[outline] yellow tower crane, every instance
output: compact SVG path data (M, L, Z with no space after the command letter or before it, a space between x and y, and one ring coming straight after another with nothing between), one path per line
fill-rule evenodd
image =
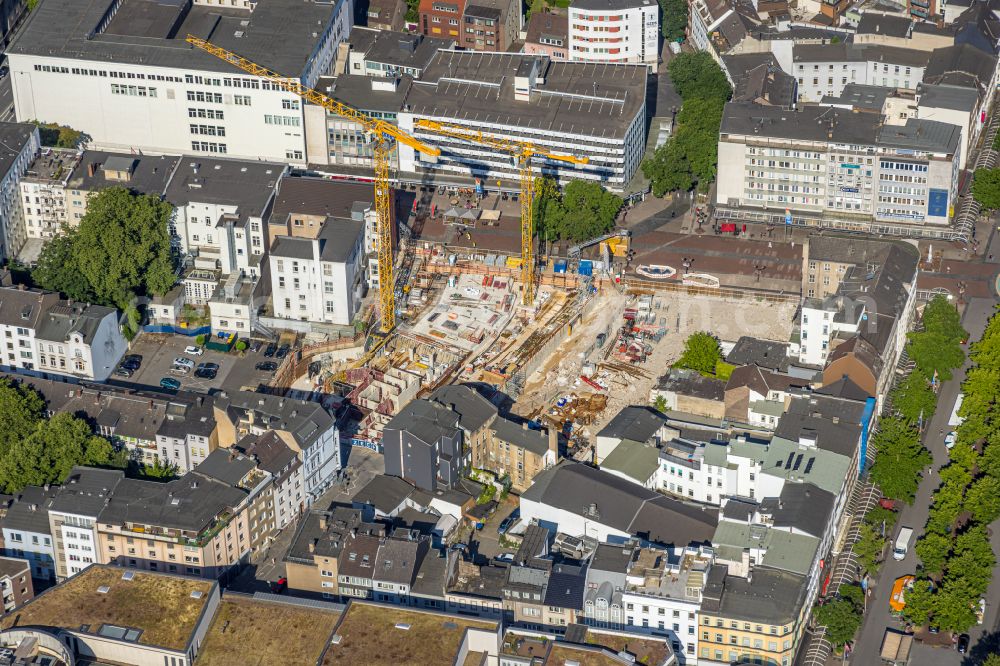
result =
M522 304L529 305L533 302L535 283L535 260L533 254L533 198L534 180L531 168L531 159L537 155L553 160L576 164L589 164L589 157L554 153L528 142L500 138L456 124L417 118L413 128L429 131L446 136L484 145L511 154L519 171L520 181L521 225L521 266L523 289Z
M369 116L358 110L337 101L292 79L286 77L207 41L188 35L186 41L198 48L225 61L246 72L269 80L275 85L310 102L359 124L370 134L373 140L373 157L375 176L375 202L377 218L378 244L378 268L380 299L381 331L386 334L395 327L395 306L393 266L391 192L389 176L390 149L393 141L405 144L425 155L440 156L440 149L426 144L389 123Z

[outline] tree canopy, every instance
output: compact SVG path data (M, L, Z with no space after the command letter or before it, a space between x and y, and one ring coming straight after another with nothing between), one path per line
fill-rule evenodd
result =
M721 347L717 338L708 332L696 332L689 336L685 342L683 351L680 357L675 363L675 367L691 369L706 375L714 373L718 364L722 359Z
M928 450L921 444L918 433L910 422L901 417L885 417L880 421L878 432L872 437L872 444L878 453L870 471L872 481L878 485L884 495L889 498L911 502L915 495L919 483L921 470L930 465L932 459Z
M608 232L613 228L618 214L623 204L621 197L610 193L597 183L579 180L573 180L560 192L554 179L544 177L535 180L534 222L536 235L541 239L556 240L584 241Z
M851 640L860 627L862 619L862 608L857 605L853 595L848 595L847 599L843 596L829 601L815 608L815 616L817 624L827 627L825 637L836 646L842 646Z
M677 42L685 39L688 20L688 3L683 0L660 0L661 15L662 19L661 24L661 31L665 40Z
M43 419L44 401L32 388L3 379L0 383L0 491L16 494L26 486L62 482L75 465L108 466L123 466L122 456L116 454L110 442L94 434L88 423L68 413L57 414L50 419Z
M56 123L47 123L32 121L39 129L40 141L43 146L65 148L78 148L83 139L83 134L79 131L67 126L60 125ZM37 4L37 0L33 3L29 0L28 9L33 9L33 5Z
M126 309L136 294L162 295L174 285L175 278L168 226L172 206L152 195L137 195L122 187L114 187L100 191L89 199L87 211L76 230L68 230L64 237L52 241L43 248L36 270L31 274L35 283L44 288L63 292L66 296Z
M927 378L920 372L911 372L891 391L891 399L893 408L901 416L912 424L916 424L922 420L923 424L928 422L935 412L937 398Z
M672 191L687 191L696 185L704 192L714 180L717 169L717 140L724 105L731 93L728 81L718 64L705 52L679 54L670 61L669 74L682 101L681 109L676 115L673 135L642 164L643 173L651 182L654 195L661 196Z
M977 169L974 173L974 178L972 186L972 194L982 207L991 210L1000 209L1000 168L995 168L991 169Z

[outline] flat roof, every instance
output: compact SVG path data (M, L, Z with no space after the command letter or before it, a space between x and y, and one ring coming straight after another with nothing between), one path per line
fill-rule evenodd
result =
M47 590L20 608L3 617L0 626L7 629L15 625L59 628L98 635L103 625L140 630L136 643L175 650L185 650L211 597L216 582L163 573L156 573L95 564L60 584ZM127 572L131 572L131 580L122 579Z
M921 119L909 118L905 125L883 125L878 134L878 142L880 146L907 150L912 150L953 154L959 149L961 137L961 130L958 126L943 122Z
M165 199L175 206L183 206L192 202L241 206L241 215L261 215L265 207L287 167L283 164L264 162L190 156L182 158L165 191Z
M351 602L334 631L334 637L323 657L322 666L337 664L361 664L384 660L389 654L394 663L451 666L454 662L466 630L471 628L494 632L498 630L498 622L436 613L419 611L355 601Z
M235 74L243 71L186 43L184 39L190 33L288 76L302 77L320 42L344 1L322 2L315 0L269 0L255 3L253 10L231 7L158 3L153 0L129 0L101 33L98 29L112 5L112 0L45 0L31 12L25 26L7 50L8 54L27 55L207 71Z
M228 666L239 663L251 663L263 666L283 664L315 664L319 659L341 615L331 604L284 598L280 601L267 601L227 595L220 603L212 623L205 636L196 660L198 666Z
M67 188L90 191L117 186L121 186L142 194L162 195L171 177L181 158L174 156L156 156L123 154L89 150L84 152L80 160L75 166L67 182ZM129 175L124 181L108 175L113 171L127 171Z
M321 77L317 89L333 99L365 112L398 113L402 108L404 100L413 82L412 77L404 74L394 79L385 77L343 73L335 77Z
M647 69L644 65L587 63L549 60L541 56L506 53L440 50L419 81L415 81L406 100L407 111L416 116L451 119L486 124L590 136L598 138L621 138L645 104ZM521 101L514 98L514 80L520 64L541 59L544 82L537 84L529 100Z

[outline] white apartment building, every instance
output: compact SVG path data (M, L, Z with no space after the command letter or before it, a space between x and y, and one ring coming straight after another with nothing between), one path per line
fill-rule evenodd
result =
M872 44L858 45L843 42L836 44L795 44L792 49L792 69L789 73L798 80L799 101L820 102L823 97L839 97L847 84L858 84L912 90L921 82L932 55L929 51Z
M346 325L350 324L358 310L365 290L365 254L364 250L365 226L362 214L360 219L327 218L317 238L279 236L271 249L269 256L274 317Z
M278 163L197 157L182 159L165 191L165 199L175 208L170 224L173 241L183 254L192 257L196 268L217 271L222 275L241 273L255 280L260 277L261 262L265 252L264 220L278 184L288 167Z
M804 107L800 112L743 103L728 103L720 130L717 205L772 209L776 214L827 215L838 213L860 219L917 224L947 224L951 218L958 185L961 129L956 125L910 118L905 125L881 125L878 114L854 113L831 107Z
M88 467L74 467L65 482L56 489L49 505L48 516L50 531L54 538L54 553L57 579L61 581L78 573L91 564L101 560L96 527L97 517L120 480L125 476L120 470L107 470Z
M90 195L104 188L118 186L139 194L150 194L161 196L179 161L178 157L154 156L46 148L33 160L20 184L20 204L23 215L17 228L12 234L12 250L26 262L35 261L45 242L61 233L64 225L76 227L87 210Z
M574 0L569 8L569 60L602 63L640 63L654 68L659 58L659 36L660 28L659 5L655 0Z
M56 575L55 564L55 552L47 514L49 503L55 492L47 487L28 486L19 493L0 522L3 535L3 555L27 560L31 566L32 579L54 580Z
M214 401L215 418L219 428L219 446L230 446L248 435L262 435L268 430L274 430L284 444L295 453L301 466L304 493L303 500L306 508L331 485L341 467L339 430L335 420L320 404L283 397L241 391L231 395L221 394Z
M301 101L263 78L246 75L224 61L184 43L189 32L311 87L329 69L338 44L348 36L354 12L352 0L337 0L333 2L282 0L261 3L241 0L223 8L208 0L183 0L165 5L147 0L49 0L34 11L7 52L17 119L57 122L85 132L93 147L112 150L175 154L217 155L305 163L305 142Z
M108 307L61 301L46 310L35 332L38 363L35 370L43 376L53 374L71 377L78 380L106 381L129 346L122 333L118 311Z
M504 189L519 189L519 172L508 153L461 139L445 137L416 126L417 120L424 119L456 124L473 132L482 131L504 140L533 142L537 147L554 153L589 157L588 164L573 164L535 156L531 168L536 175L550 175L564 184L576 178L599 182L613 190L622 190L637 171L645 150L645 97L647 68L636 65L551 61L546 57L507 53L440 51L420 80L415 80L397 122L400 128L442 149L442 155L435 159L416 154L413 149L402 144L399 148L400 171L481 178L492 186L499 181Z
M158 457L162 462L176 466L180 475L192 470L207 458L216 447L214 435L215 427L211 405L206 403L204 396L199 396L190 401L173 401L167 404L162 421L156 433L154 457Z
M23 225L20 201L19 182L26 174L30 165L40 149L40 141L38 129L34 125L14 123L0 123L0 261L14 256L19 238L19 230Z

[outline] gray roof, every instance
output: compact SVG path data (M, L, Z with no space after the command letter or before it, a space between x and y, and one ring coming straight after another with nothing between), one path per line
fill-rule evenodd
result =
M58 294L30 289L21 289L17 287L1 287L0 292L0 324L17 327L36 328L43 312L59 300Z
M953 154L961 147L961 128L952 124L924 119L908 118L905 125L883 125L878 134L878 141L880 146L908 150L935 152Z
M9 557L0 557L0 580L4 577L12 578L20 575L26 572L30 577L31 571L31 566L27 560Z
M798 43L793 46L793 63L829 63L874 62L916 67L927 67L932 55L927 51L875 44L857 44L842 42L836 44Z
M892 90L885 87L850 83L845 85L839 97L824 96L820 103L824 105L839 105L866 110L880 112L884 106L885 101Z
M919 100L918 108L939 108L972 112L978 103L978 95L975 90L958 86L946 85L921 84L918 89Z
M874 145L879 123L877 114L862 114L830 107L807 106L798 111L790 111L777 107L731 102L725 105L720 134L740 135L790 139L826 143L830 142L869 145ZM833 135L832 139L827 135L830 131Z
M527 423L519 424L503 417L498 417L491 426L492 431L499 440L515 445L539 456L543 456L548 451L549 438L546 432L526 427Z
M498 413L497 408L477 391L473 386L461 384L453 384L440 387L431 395L430 399L448 407L458 414L460 427L472 433L476 432L496 417Z
M760 504L760 513L772 515L774 528L793 528L816 537L822 536L832 516L836 498L834 494L826 491L810 483L785 483L779 497L763 498Z
M529 101L515 101L513 89L515 74L520 64L541 57L518 54L442 50L411 89L406 102L414 116L442 117L537 130L542 132L553 131L607 138L621 138L644 107L647 71L644 65L584 63L543 59L544 82Z
M598 545L594 555L591 560L590 567L593 570L608 571L622 574L627 573L630 564L635 553L635 548L631 545L624 545L603 543Z
M997 58L968 44L957 44L952 46L935 49L932 53L930 62L925 71L923 82L933 84L947 84L984 89L991 84L993 73L997 65Z
M414 491L414 487L401 478L387 475L378 474L354 496L353 502L371 505L384 514L390 513L399 507Z
M102 321L109 316L116 317L117 310L105 306L75 303L68 301L60 301L59 303L48 308L42 317L36 329L36 338L48 341L67 342L73 334L80 334L86 344L91 344Z
M172 156L152 156L137 154L122 154L89 150L84 152L67 180L67 188L88 191L93 191L109 187L121 186L141 194L149 194L162 195L173 172L181 158ZM129 180L109 179L108 171L129 171Z
M800 437L808 439L815 439L817 448L837 453L851 459L860 443L861 428L860 422L866 403L815 394L808 394L801 397L796 397L791 400L785 413L781 418L775 431L775 436L795 442L800 441Z
M41 487L33 486L27 486L19 493L8 509L6 514L0 521L0 526L5 529L42 534L50 534L50 528L48 517L48 504L57 492L57 488L46 489Z
M790 106L797 100L797 83L795 77L785 73L771 53L749 53L744 54L725 56L724 60L726 67L735 83L732 100L736 101L762 103L778 106Z
M301 464L295 452L287 446L276 432L269 430L259 436L248 435L237 443L237 448L247 455L254 458L260 468L274 475L279 475L282 471L287 469L289 473ZM278 476L278 483L282 480L282 476Z
M0 174L6 175L10 170L36 130L35 126L30 123L23 123L1 122L0 127Z
M760 566L755 567L750 580L736 576L727 576L725 566L714 565L710 570L703 596L702 612L740 620L745 620L770 625L782 625L794 623L799 613L806 594L808 579L803 576Z
M175 206L183 206L193 202L239 206L241 215L261 216L286 168L283 164L265 162L201 157L202 156L182 158L165 192L165 199Z
M88 516L96 518L120 481L125 477L121 470L102 469L77 466L72 469L63 484L57 488L49 507L51 511Z
M675 393L683 396L722 402L725 397L725 382L712 378L706 377L695 371L684 368L671 368L667 373L659 378L656 385L657 390Z
M645 442L651 439L665 423L664 417L651 408L639 406L629 406L622 409L596 436L623 439L631 439L636 441Z
M586 586L587 565L555 564L550 571L544 599L544 604L549 606L579 610L583 610L583 600Z
M419 34L388 31L380 31L358 26L354 26L348 40L352 45L364 52L365 60L400 68L412 68L421 70L427 67L438 49L451 48L456 43L452 40L429 37ZM356 35L365 32L375 32L371 38L365 39Z
M215 396L215 407L226 414L234 422L251 411L255 416L255 422L261 426L290 433L302 452L312 446L320 436L334 426L334 419L320 404L281 396L252 392L238 391L233 393L223 392Z
M911 19L907 17L867 12L862 14L856 32L858 34L875 34L896 37L908 37L912 23Z
M655 446L648 443L625 439L602 461L600 468L621 473L640 484L645 484L653 475L660 465L660 450Z
M284 224L289 214L299 214L344 217L351 217L355 202L365 202L370 208L374 201L374 191L371 184L366 184L307 177L285 176L280 179L268 223Z
M342 506L336 506L327 511L310 511L303 516L285 558L313 563L314 556L327 557L337 557L352 529L363 530L362 515L361 510Z
M742 523L748 523L755 513L758 507L758 503L752 499L735 497L729 497L723 506L721 512L722 517L730 521Z
M237 452L222 448L216 448L203 461L193 469L204 475L235 487L252 471L257 467L256 463L252 458Z
M316 88L331 98L365 112L398 113L402 108L404 100L413 82L412 76L407 75L398 76L393 90L375 89L375 85L384 86L392 80L380 76L376 77L359 74L344 74L333 77L322 77Z
M221 513L234 510L246 497L247 493L222 482L196 472L190 472L178 479L164 483L131 479L125 479L120 482L110 500L99 516L100 522L115 525L131 523L195 532L200 532L210 526Z
M710 539L717 521L717 511L687 504L664 496L614 475L583 464L564 462L541 473L521 497L581 516L654 543L681 545L704 542Z
M779 370L787 366L788 360L787 356L788 344L755 338L750 336L741 336L727 356L726 361L731 364L739 366L753 365L772 370Z
M385 539L379 549L373 574L373 579L401 584L411 584L414 580L421 561L427 553L427 541L425 537L418 540L409 540L394 538Z
M333 263L344 263L350 258L364 233L365 223L348 218L327 217L324 221L318 237L314 239L301 237L277 236L269 254L278 257L296 259L313 259L317 254L321 261ZM319 251L314 253L316 243Z
M825 233L810 235L807 241L808 259L820 262L824 261L860 265L866 265L872 263L882 263L888 255L890 249L896 242L874 238L867 238L854 235L841 235Z
M193 5L177 2L156 4L151 0L132 0L123 4L103 32L96 31L112 3L108 0L45 0L30 14L24 27L8 49L9 53L135 64L151 67L172 67L195 71L204 70L229 74L243 73L233 66L185 43L184 38L190 33L291 77L301 77L320 44L320 40L342 1L328 3L297 0L272 0L256 3L254 11L218 6Z
M382 538L371 534L363 533L359 531L356 535L350 532L346 535L338 560L339 569L337 574L369 579L373 577L375 563Z
M446 407L438 403L423 399L415 399L409 403L385 426L384 430L404 431L418 438L427 444L433 444L444 438L453 438L458 432L458 415Z

